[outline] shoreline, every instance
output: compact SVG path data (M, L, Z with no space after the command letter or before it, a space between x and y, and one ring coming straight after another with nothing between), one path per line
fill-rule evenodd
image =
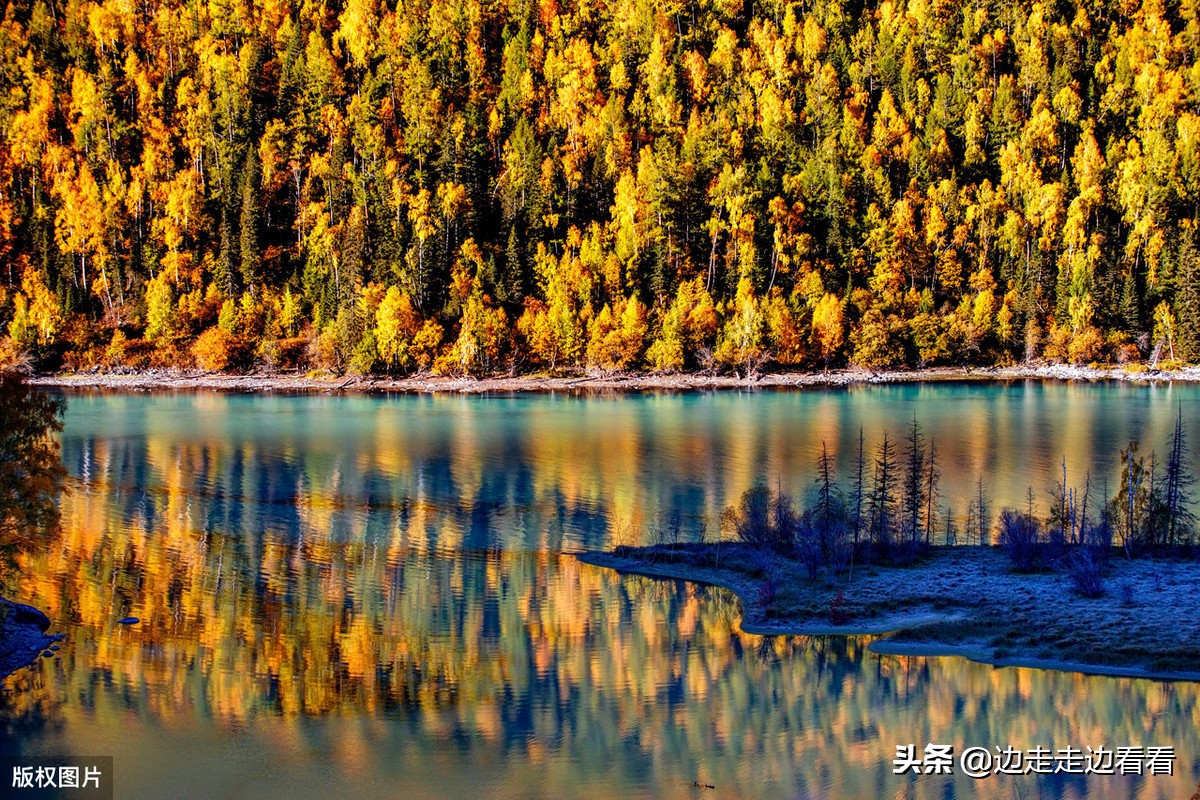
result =
M55 643L63 638L62 634L46 634L52 623L44 613L34 607L0 598L0 682L18 670L34 665L40 657L53 652L50 648L58 649Z
M1130 659L1127 663L1083 660L1056 638L1051 627L1032 628L1045 604L1044 597L1034 598L1029 583L1054 584L1064 577L1052 574L1020 575L995 571L1005 557L993 548L958 547L959 554L942 547L924 562L908 567L855 567L863 578L847 583L825 583L801 588L802 599L793 610L781 614L765 608L762 600L764 579L752 576L745 568L740 544L724 543L726 567L691 562L700 550L713 549L715 545L682 546L688 558L671 562L664 545L629 549L624 553L588 551L574 555L580 562L622 574L716 586L736 594L741 606L740 630L751 635L874 636L867 648L876 655L903 657L958 657L999 668L1034 668L1103 676L1172 681L1200 682L1200 670L1155 667L1129 652L1140 639L1151 641L1164 634L1152 622L1174 616L1156 599L1154 609L1146 612L1142 630L1109 631L1100 645L1091 645L1083 651ZM1003 607L1006 601L979 603L965 593L930 596L920 594L920 584L933 582L948 560L953 568L972 561L982 562L993 579L984 592L995 593L997 584L1008 584L1015 594L1028 595L1033 612L1024 623L1030 643L999 646L990 637L1004 626L995 624L995 606ZM862 615L838 625L812 610L827 604L836 591L847 598L882 575L889 587L904 586L912 591L896 590L879 602L867 602ZM1182 576L1184 603L1200 575L1200 563L1169 562ZM1083 617L1102 613L1103 601L1072 597L1059 600L1078 607ZM785 563L769 568L774 581L797 577ZM1191 654L1200 644L1200 630L1183 637ZM1114 571L1129 572L1147 564L1114 564ZM813 594L819 595L806 611L800 610ZM931 587L933 595L943 587Z
M876 371L854 368L828 372L767 373L752 379L697 373L615 373L589 372L563 376L529 375L472 378L422 374L401 378L367 375L313 376L297 373L261 373L235 374L198 370L172 369L119 372L86 371L31 375L27 383L46 387L122 391L183 390L210 390L236 392L471 394L536 392L616 392L745 390L801 388L831 388L871 384L970 381L1006 381L1029 380L1090 382L1115 381L1139 383L1200 382L1200 366L1168 371L1133 371L1118 367L1103 368L1057 364L1053 365L975 368L949 367Z

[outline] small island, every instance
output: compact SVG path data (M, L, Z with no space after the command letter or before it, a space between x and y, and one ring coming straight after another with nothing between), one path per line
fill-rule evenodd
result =
M1070 485L1065 456L1060 479L1047 490L1049 514L1041 514L1031 485L1024 506L993 512L982 477L967 504L964 527L951 507L939 507L939 454L915 418L902 441L885 434L877 450L868 457L862 435L848 488L838 484L829 450L824 445L802 504L777 485L752 487L723 512L716 540L686 542L677 523L650 532L648 545L579 554L580 561L626 573L711 584L731 590L741 599L744 631L755 634L886 635L869 645L876 653L898 655L955 655L998 665L1034 666L1093 673L1200 680L1200 620L1195 613L1200 581L1200 548L1191 494L1195 479L1188 462L1183 416L1180 411L1164 456L1141 454L1135 441L1119 452L1120 478L1114 492L1087 473L1081 486Z
M932 656L953 655L1000 666L1030 666L1102 674L1200 680L1200 620L1195 613L1195 597L1200 588L1200 562L1177 559L1111 559L1106 580L1114 588L1096 599L1079 596L1069 576L1055 572L1024 574L1013 572L1002 548L995 546L936 546L912 565L856 567L851 577L810 580L800 558L776 554L767 559L751 544L727 542L616 548L612 551L580 553L580 561L624 573L704 583L733 591L741 601L743 631L767 635L879 635L869 646L879 654Z

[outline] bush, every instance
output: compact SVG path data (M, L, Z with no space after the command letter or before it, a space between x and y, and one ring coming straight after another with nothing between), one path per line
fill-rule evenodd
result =
M251 359L251 352L248 343L218 327L213 327L202 333L192 345L192 354L200 368L211 371L221 371L232 368L247 368Z
M1103 339L1099 331L1094 327L1089 325L1074 333L1067 346L1067 356L1072 364L1085 364L1095 361L1100 358L1103 353Z
M102 337L103 329L93 324L82 314L69 314L60 335L59 345L62 350L62 367L69 369L80 370L89 368L104 361L106 344Z
M145 369L149 367L156 352L156 348L153 342L143 339L126 340L122 351L121 366L133 369Z
M1136 372L1142 372L1146 371L1145 365L1140 362L1141 355L1136 345L1131 343L1122 343L1116 345L1116 362L1121 365L1125 366L1127 371Z
M844 508L840 502L834 502L829 509L824 509L818 504L810 507L801 515L796 528L796 549L798 558L805 566L810 579L815 579L821 566L829 565L835 573L840 573L850 559L852 548L849 525Z
M811 513L806 512L801 519L797 527L796 542L796 550L799 560L804 564L810 580L814 580L825 560L822 545L822 530Z
M442 326L435 321L431 319L425 321L424 325L417 334L412 343L411 352L414 361L421 370L429 369L437 357L444 334Z
M324 370L334 373L340 373L344 365L337 344L337 339L332 325L328 325L323 329L317 332L309 341L307 347L307 360L308 364L318 370Z
M847 602L843 590L839 590L838 594L831 601L829 607L829 612L830 622L835 625L843 625L849 622L852 616L847 607Z
M113 332L110 342L105 350L105 360L109 367L117 367L123 365L126 357L126 352L128 340L124 332L120 328L116 328Z
M15 369L23 371L32 369L27 355L14 340L6 336L0 336L0 369Z
M590 363L604 370L613 371L626 369L634 365L641 354L647 329L646 311L634 295L627 300L619 300L612 309L607 304L589 324L589 342L587 348L587 358Z
M230 350L233 338L231 334L219 327L214 327L207 330L199 336L193 345L192 351L200 368L211 371L221 371L227 368L230 362Z
M1000 523L1000 543L1008 554L1015 571L1025 573L1041 571L1044 567L1044 555L1040 537L1040 523L1032 515L1007 509L1001 512Z
M1093 551L1093 555L1107 561L1107 557L1113 546L1113 529L1106 516L1099 523L1087 525L1081 536L1081 542Z
M1104 560L1092 547L1083 547L1072 554L1068 561L1068 573L1076 593L1086 598L1098 598L1104 595Z
M909 566L918 562L928 554L932 546L921 540L914 540L906 539L901 541L886 543L882 546L875 544L867 551L863 560L875 564L890 566Z
M307 363L307 351L309 339L305 337L291 337L277 340L275 354L277 368L292 370L303 368Z
M354 350L348 365L349 373L364 375L374 371L378 363L377 349L374 331L367 330L363 335Z
M796 541L797 519L794 502L791 497L781 492L775 493L765 487L760 486L745 490L737 506L729 508L723 513L723 523L737 539L748 544L781 552L790 550Z

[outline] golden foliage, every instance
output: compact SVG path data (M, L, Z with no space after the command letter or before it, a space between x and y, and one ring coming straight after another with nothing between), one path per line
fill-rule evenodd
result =
M211 371L223 371L230 365L231 353L234 338L226 329L219 327L213 327L203 332L196 340L192 347L192 352L198 365L203 369Z
M419 12L370 0L350 0L325 13L278 2L192 8L167 0L140 18L119 2L77 3L49 15L39 6L4 23L10 99L0 111L0 251L5 329L36 360L101 356L77 345L120 326L169 361L215 324L273 362L274 341L316 334L314 358L329 367L407 371L436 359L431 326L417 356L415 340L431 323L456 332L445 363L477 371L491 348L488 313L517 319L514 366L557 369L604 363L677 370L718 365L748 373L764 364L859 363L1003 362L1042 355L1037 332L1070 330L1075 343L1049 341L1053 358L1108 357L1095 339L1116 332L1135 342L1167 302L1178 316L1165 344L1190 359L1200 335L1199 280L1187 268L1196 250L1196 197L1200 190L1200 117L1195 108L1195 32L1159 2L1142 7L1106 0L1090 11L1037 4L887 8L846 20L838 5L790 10L721 0L697 9L686 29L625 3L535 3L530 26L513 4L430 3ZM616 340L643 323L621 321L631 295L644 305L646 351ZM79 314L95 329L68 342L68 315ZM1113 21L1100 37L1093 17Z
M647 329L646 310L634 295L626 299L618 301L614 308L605 305L599 314L593 318L589 326L589 338L587 357L590 363L603 369L613 371L627 369L635 365L641 356Z

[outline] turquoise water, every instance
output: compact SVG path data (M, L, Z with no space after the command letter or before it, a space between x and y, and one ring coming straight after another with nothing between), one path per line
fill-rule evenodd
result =
M565 552L680 537L716 536L721 511L751 485L766 482L803 495L824 443L848 480L862 430L868 457L886 430L899 439L915 415L938 452L941 506L960 519L981 477L994 506L1046 504L1065 455L1070 485L1115 480L1119 448L1136 439L1144 452L1165 450L1176 416L1200 421L1200 390L1194 387L975 383L860 387L834 391L598 396L288 396L193 393L71 394L62 443L72 487L62 501L63 531L25 559L15 595L46 609L68 635L59 657L10 679L0 700L4 752L115 756L119 797L395 797L442 797L459 790L489 797L1189 797L1200 778L1200 700L1198 686L982 666L955 659L875 657L859 639L749 636L737 629L737 601L721 591L618 576L578 563ZM896 745L931 741L989 747L1174 745L1180 753L1174 777L910 778L890 774ZM135 627L114 624L127 614L142 618ZM1200 429L1189 448L1200 457Z

